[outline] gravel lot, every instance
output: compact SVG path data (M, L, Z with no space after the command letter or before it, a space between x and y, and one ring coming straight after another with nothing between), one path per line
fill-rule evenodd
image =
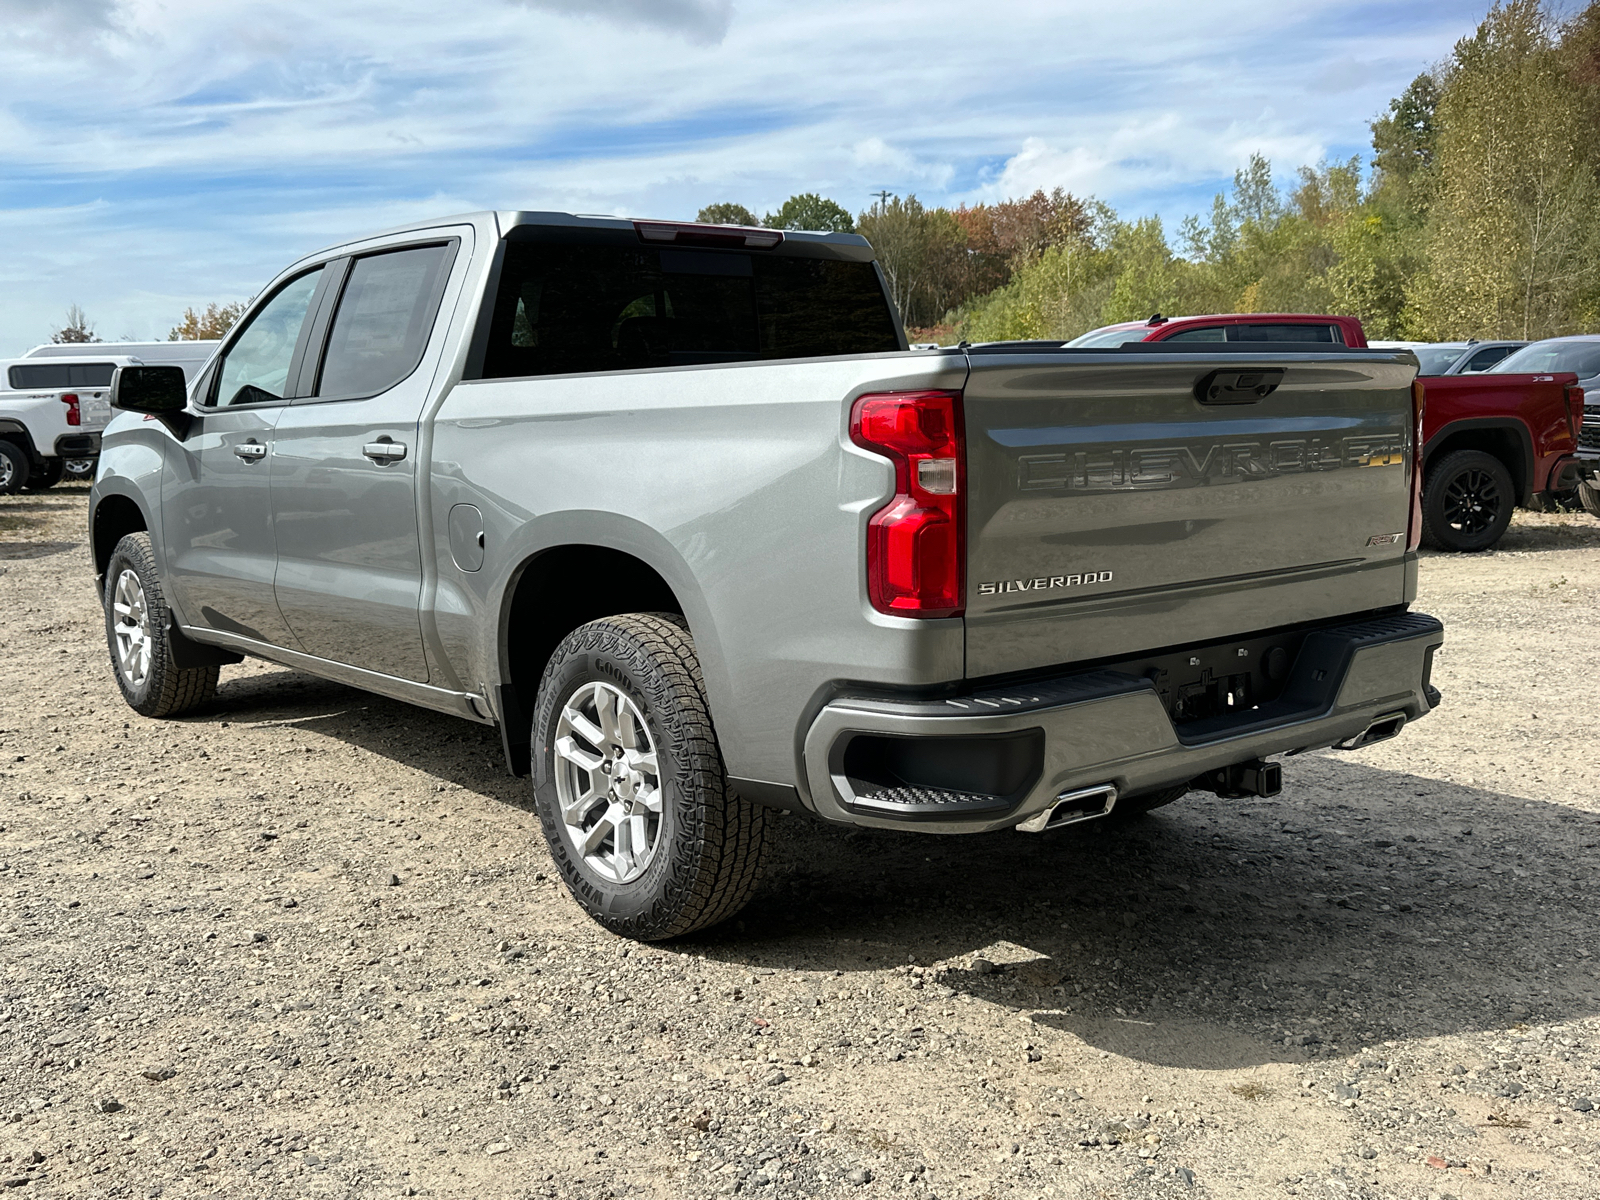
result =
M111 680L84 541L84 487L0 501L0 964L0 1185L47 1196L902 1197L1592 1197L1600 1193L1600 887L1590 870L1600 838L1600 768L1594 712L1600 601L1600 521L1521 514L1497 553L1424 560L1420 606L1448 625L1435 676L1445 707L1394 741L1357 753L1289 759L1282 798L1251 803L1196 796L1122 827L960 839L833 832L789 817L763 893L737 924L684 943L645 948L613 938L581 916L553 876L524 784L504 775L494 732L254 662L227 669L214 707L181 722L148 722L124 708Z

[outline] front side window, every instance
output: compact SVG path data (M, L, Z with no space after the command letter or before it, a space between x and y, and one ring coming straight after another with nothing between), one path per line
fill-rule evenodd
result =
M283 400L297 343L322 271L320 267L293 280L282 288L252 316L248 324L223 356L215 402L219 407Z
M1473 355L1471 359L1462 369L1462 373L1482 373L1518 348L1514 346L1499 346L1482 350Z
M768 359L815 357L899 350L899 337L888 302L871 262L611 244L511 242L506 245L500 286L482 373L486 379Z
M371 255L353 262L330 332L316 395L332 398L373 396L392 387L415 370L427 345L451 256L450 245L433 245Z

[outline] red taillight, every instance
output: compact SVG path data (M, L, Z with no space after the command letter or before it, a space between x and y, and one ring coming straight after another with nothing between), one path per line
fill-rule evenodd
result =
M1568 410L1568 420L1575 441L1580 435L1584 418L1586 397L1584 389L1575 385L1568 385L1565 390Z
M1420 545L1422 526L1423 427L1426 404L1424 384L1421 379L1414 379L1412 385L1412 416L1413 434L1411 452L1407 466L1410 473L1411 495L1411 507L1408 525L1407 548L1413 551Z
M61 402L67 406L66 423L70 426L81 426L81 414L79 406L79 397L75 394L67 393L60 396Z
M887 614L917 617L960 616L964 607L965 509L965 465L962 397L960 392L923 391L866 395L856 401L851 414L851 438L857 445L888 457L895 466L895 495L871 517L868 528L867 567L869 597L874 608Z

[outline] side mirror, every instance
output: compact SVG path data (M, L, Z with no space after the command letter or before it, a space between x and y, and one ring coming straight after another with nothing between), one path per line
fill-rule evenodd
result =
M175 366L130 366L117 368L113 376L110 387L110 402L113 407L127 411L156 415L166 415L184 411L188 401L187 381L182 368Z

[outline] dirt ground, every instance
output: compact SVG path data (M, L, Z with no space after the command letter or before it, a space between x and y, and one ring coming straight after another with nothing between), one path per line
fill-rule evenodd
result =
M1592 1197L1600 1193L1600 879L1600 759L1593 702L1600 663L1600 521L1521 514L1497 553L1424 559L1420 605L1448 626L1435 674L1444 706L1395 740L1363 751L1288 759L1283 796L1267 803L1195 796L1121 828L961 838L836 832L788 817L763 892L736 924L682 943L648 948L615 939L581 916L553 875L524 784L503 773L495 732L255 662L227 669L214 707L181 722L144 721L124 707L112 682L84 541L85 488L0 500L0 1185L48 1197L876 1197Z

